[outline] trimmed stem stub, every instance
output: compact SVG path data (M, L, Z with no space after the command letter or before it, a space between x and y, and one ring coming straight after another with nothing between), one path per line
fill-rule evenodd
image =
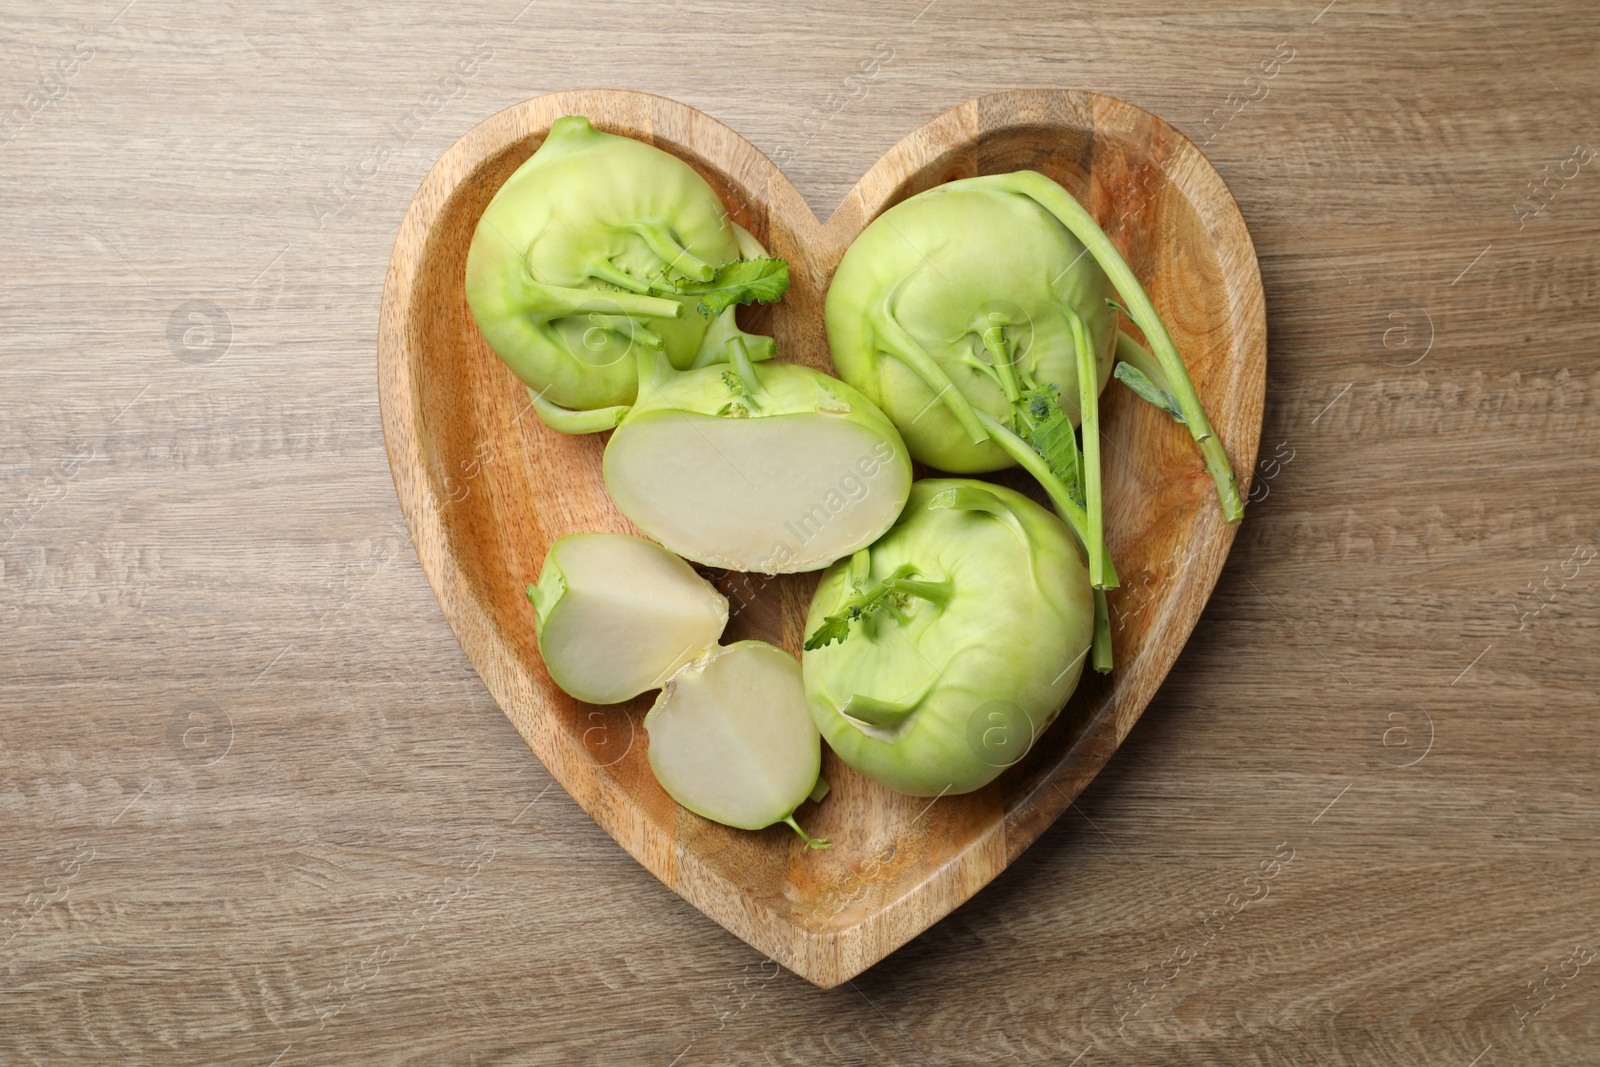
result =
M622 405L589 410L571 410L555 404L547 399L543 394L530 388L529 392L533 408L540 421L558 432L571 435L579 435L605 431L615 428L630 410L629 406Z

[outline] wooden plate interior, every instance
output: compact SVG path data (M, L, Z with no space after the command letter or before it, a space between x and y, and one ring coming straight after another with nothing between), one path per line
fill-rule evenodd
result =
M721 195L733 218L791 263L792 287L782 304L743 311L744 327L776 336L781 357L829 370L821 303L840 255L866 222L900 199L955 178L1028 168L1048 174L1089 205L1145 284L1190 366L1197 387L1247 489L1258 442L1265 371L1264 311L1253 248L1232 198L1197 148L1159 119L1122 102L1094 94L1042 90L997 94L956 108L909 135L868 172L827 225L818 223L781 172L736 134L698 111L662 98L614 90L555 94L512 107L470 131L429 173L401 228L385 291L378 353L384 424L396 484L422 563L462 646L508 717L559 782L611 835L661 880L742 939L818 985L836 985L877 961L971 896L1031 843L1107 761L1167 672L1204 606L1232 539L1187 432L1113 383L1104 396L1108 540L1123 586L1111 594L1117 672L1108 680L1089 673L1060 717L1023 760L983 791L933 800L895 795L824 755L830 797L799 812L803 825L835 842L828 852L806 852L786 827L753 833L726 829L675 806L650 775L642 721L650 696L614 708L578 704L551 684L535 648L532 609L523 592L554 538L584 529L635 532L603 491L600 463L606 436L570 437L551 432L529 411L526 391L482 342L466 306L462 283L467 245L486 203L562 114L587 114L597 127L649 141L691 163ZM756 636L798 653L815 575L768 577L711 572L734 606L726 641Z

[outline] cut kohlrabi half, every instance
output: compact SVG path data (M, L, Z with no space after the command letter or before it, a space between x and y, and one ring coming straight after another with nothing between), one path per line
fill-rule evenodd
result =
M876 540L900 515L912 482L909 454L896 428L873 403L850 385L802 365L776 362L756 364L739 354L733 364L675 373L660 357L642 356L638 398L609 441L603 461L606 486L621 511L646 533L679 554L706 565L767 574L813 571Z
M808 836L792 818L796 807L814 795L819 797L827 790L820 782L821 739L807 704L799 663L783 649L758 641L744 641L711 650L673 675L644 721L649 738L648 759L657 780L675 801L701 816L732 827L755 830L783 821L797 831L809 848L827 847L829 841Z
M527 594L535 606L537 639L548 673L560 688L577 699L594 704L618 703L665 684L670 675L718 641L727 623L728 600L680 558L644 538L614 533L580 533L558 539L550 548L537 585L528 585Z

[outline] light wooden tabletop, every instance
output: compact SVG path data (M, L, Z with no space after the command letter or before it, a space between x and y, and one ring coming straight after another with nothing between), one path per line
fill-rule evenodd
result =
M1600 851L1597 847L1600 649L1600 379L1592 327L1600 307L1600 15L1592 4L1494 0L1236 4L718 3L307 5L104 1L9 6L0 18L0 667L0 1062L50 1064L921 1064L1380 1063L1472 1065L1600 1063ZM777 157L820 215L906 130L982 92L1036 85L1096 89L1157 112L1206 147L1240 204L1259 251L1269 314L1269 385L1255 500L1197 633L1123 749L1052 829L972 902L854 981L825 993L778 969L655 881L562 793L496 707L445 625L401 522L378 419L374 349L385 264L408 200L436 156L482 118L529 96L586 85L646 89L704 109Z

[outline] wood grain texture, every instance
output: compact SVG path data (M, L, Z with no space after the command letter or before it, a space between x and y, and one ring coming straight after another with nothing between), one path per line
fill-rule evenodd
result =
M1568 560L1600 542L1600 376L1592 340L1600 293L1600 180L1563 162L1596 139L1600 32L1592 6L1554 0L1208 4L734 3L251 5L67 0L0 10L0 233L0 923L0 1062L26 1064L847 1064L1587 1064L1600 1058L1600 972L1562 965L1600 922L1597 678L1600 570ZM683 101L733 128L782 166L820 218L908 131L982 94L1044 85L1106 92L1159 115L1201 146L1238 200L1262 266L1271 357L1254 501L1196 631L1126 741L1068 810L983 891L875 967L826 992L771 963L664 888L553 783L464 657L409 543L384 450L374 357L385 268L408 204L431 166L464 132L516 102L573 85L627 87ZM1241 912L1227 902L1280 846L1294 857Z
M823 769L831 797L803 814L808 827L835 845L814 853L782 824L754 834L722 827L673 804L650 771L642 719L655 694L607 709L575 701L554 685L539 658L526 588L556 538L592 529L637 533L606 494L599 469L607 435L565 436L532 416L527 391L482 339L467 308L463 285L468 246L489 200L563 115L585 115L600 129L649 142L686 160L714 187L733 219L791 264L791 287L781 302L756 310L746 327L772 331L781 357L832 371L823 321L823 298L844 251L869 221L908 196L961 177L1029 169L1057 179L1106 221L1177 341L1214 426L1248 484L1258 441L1266 367L1264 306L1254 252L1235 204L1217 174L1188 140L1152 115L1108 96L1030 89L979 98L911 132L870 169L828 222L820 224L778 167L735 132L691 107L648 94L603 90L550 94L513 106L469 131L431 168L403 222L390 263L379 330L379 383L390 462L419 558L464 649L514 726L572 798L655 876L751 945L824 989L850 979L943 917L992 880L1052 822L1103 766L1138 718L1198 619L1233 539L1188 432L1123 389L1107 391L1102 424L1108 548L1142 610L1119 588L1108 595L1118 626L1112 679L1091 676L1025 757L982 791L933 800L900 795L858 774L828 752ZM760 638L798 655L816 574L771 577L730 573L720 579L737 606L728 639Z

